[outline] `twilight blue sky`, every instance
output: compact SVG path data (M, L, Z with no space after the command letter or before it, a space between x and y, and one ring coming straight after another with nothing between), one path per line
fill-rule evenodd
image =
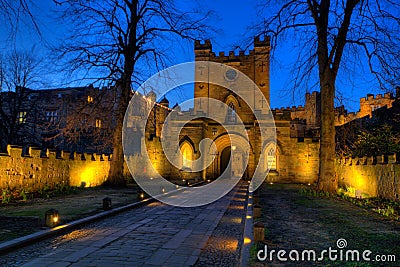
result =
M257 1L244 0L215 0L211 1L207 0L200 3L203 8L214 10L215 16L208 21L211 27L218 29L217 35L211 37L214 52L225 51L226 53L241 42L244 36L249 37L248 27L261 20L257 15ZM65 33L65 27L56 19L52 18L54 15L52 11L57 8L51 0L41 0L36 2L32 12L36 18L42 33L42 39L31 29L21 22L20 31L17 37L16 48L20 50L30 50L45 62L48 57L46 46L50 44L55 44L61 40ZM300 90L294 95L286 89L291 85L290 77L291 63L295 55L289 43L277 48L271 63L271 108L286 106L303 105L305 89ZM383 93L368 78L350 77L351 82L339 80L337 86L343 98L343 103L351 112L359 109L359 98L364 96L368 93ZM50 68L42 74L50 87L56 87L70 85L70 81L60 74L51 71L52 62L46 62ZM179 63L194 60L192 44L184 44L176 47L176 51L173 51L174 57L173 63ZM1 43L0 48L3 53L14 47L13 42L4 42L8 37L4 28L0 26L0 37ZM191 96L191 92L171 94L171 104ZM189 4L178 0L177 5L188 5Z

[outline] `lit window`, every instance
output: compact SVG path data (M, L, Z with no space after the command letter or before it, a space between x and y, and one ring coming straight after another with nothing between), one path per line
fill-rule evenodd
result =
M92 96L88 96L87 99L88 103L93 103L93 97Z
M266 165L269 170L276 170L277 168L276 150L276 146L274 144L270 144L266 149Z
M96 119L95 123L95 127L97 128L101 128L101 120L100 119Z
M46 120L51 123L53 123L57 121L57 111L46 111Z
M26 123L26 112L24 111L20 111L19 113L18 111L17 118L17 122L23 124L21 123Z
M182 168L186 167L187 168L191 168L192 166L191 167L193 153L193 149L192 149L191 145L186 142L182 145L181 149L182 157Z

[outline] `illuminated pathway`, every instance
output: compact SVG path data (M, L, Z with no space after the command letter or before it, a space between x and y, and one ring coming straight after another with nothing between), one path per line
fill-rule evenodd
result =
M210 248L210 240L216 240L213 233L230 205L232 199L236 206L239 200L244 206L246 189L245 183L241 183L226 196L211 204L194 208L182 208L165 205L158 202L134 209L94 223L64 235L28 246L0 257L0 266L119 266L190 266L195 264L199 258L207 254L206 248ZM241 237L233 243L238 251L241 244ZM232 220L240 225L243 220L239 217ZM227 236L228 243L232 245L232 237ZM244 210L238 214L244 214Z

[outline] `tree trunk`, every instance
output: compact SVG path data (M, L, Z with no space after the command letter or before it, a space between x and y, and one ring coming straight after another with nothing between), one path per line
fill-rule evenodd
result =
M112 159L110 163L110 168L107 183L111 185L118 186L122 186L126 185L126 181L124 175L124 157L122 139L122 135L123 123L126 110L129 104L130 88L130 78L126 78L122 83L120 88L120 96L118 102L116 117L116 127L113 136L113 152Z
M119 186L124 186L126 183L124 176L124 157L122 143L122 129L123 125L119 118L118 119L118 120L116 128L113 137L113 150L112 159L110 163L110 168L107 183L112 185Z
M334 75L330 74L331 75L325 75L321 79L321 127L320 150L320 162L319 169L318 190L320 190L332 193L337 193L338 182L335 176L335 127L334 120L335 116L334 109L335 83Z

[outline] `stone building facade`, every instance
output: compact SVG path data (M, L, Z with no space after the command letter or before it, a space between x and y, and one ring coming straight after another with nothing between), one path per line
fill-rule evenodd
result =
M110 139L114 125L113 115L115 99L118 97L116 88L111 87L96 88L90 85L86 87L80 87L34 90L26 88L17 88L15 92L1 93L1 103L15 103L11 105L5 104L1 105L0 122L1 127L16 130L9 132L0 130L0 152L5 152L7 145L12 145L38 147L45 149L62 150L84 153L112 153ZM10 140L8 135L12 135Z
M194 108L182 112L178 106L179 112L174 121L185 125L178 134L181 156L180 168L176 168L170 164L162 151L161 142L161 127L164 123L165 118L171 113L168 100L162 97L155 109L157 122L153 125L158 129L148 130L143 138L153 166L146 166L146 175L151 175L150 168L167 178L182 177L198 180L203 179L215 179L226 171L232 175L243 172L243 179L250 179L259 163L264 170L270 169L269 175L265 174L265 178L272 182L294 182L311 183L317 180L318 171L319 141L317 136L311 130L316 129L319 122L317 94L308 95L306 106L294 116L292 110L280 109L273 109L272 113L275 123L277 137L275 141L261 143L260 130L257 125L258 123L252 111L243 100L232 91L210 83L198 82L194 84ZM240 52L236 54L232 51L227 54L221 52L217 55L213 52L210 40L203 42L195 41L195 61L210 61L225 64L246 74L260 89L269 106L270 102L270 40L255 38L254 43L254 49L247 54ZM205 99L200 100L199 98L211 98L219 100L231 108L244 124L248 137L248 143L236 146L231 145L228 134L223 126L215 121L206 118L212 108L210 103ZM200 158L200 141L206 138L211 139L216 145L217 150L213 152L214 159L208 167L198 172L189 172L192 167L189 162ZM253 109L257 112L268 106L260 99L255 99ZM207 69L195 69L195 76L202 72L207 73ZM304 130L293 131L294 126L304 125ZM199 114L204 114L203 118L190 119ZM226 121L229 121L230 111L226 111ZM228 161L232 153L233 164L229 165ZM248 156L245 152L246 146L250 148ZM304 134L306 130L310 130L311 134ZM294 123L295 119L302 123ZM155 99L154 95L149 96Z

